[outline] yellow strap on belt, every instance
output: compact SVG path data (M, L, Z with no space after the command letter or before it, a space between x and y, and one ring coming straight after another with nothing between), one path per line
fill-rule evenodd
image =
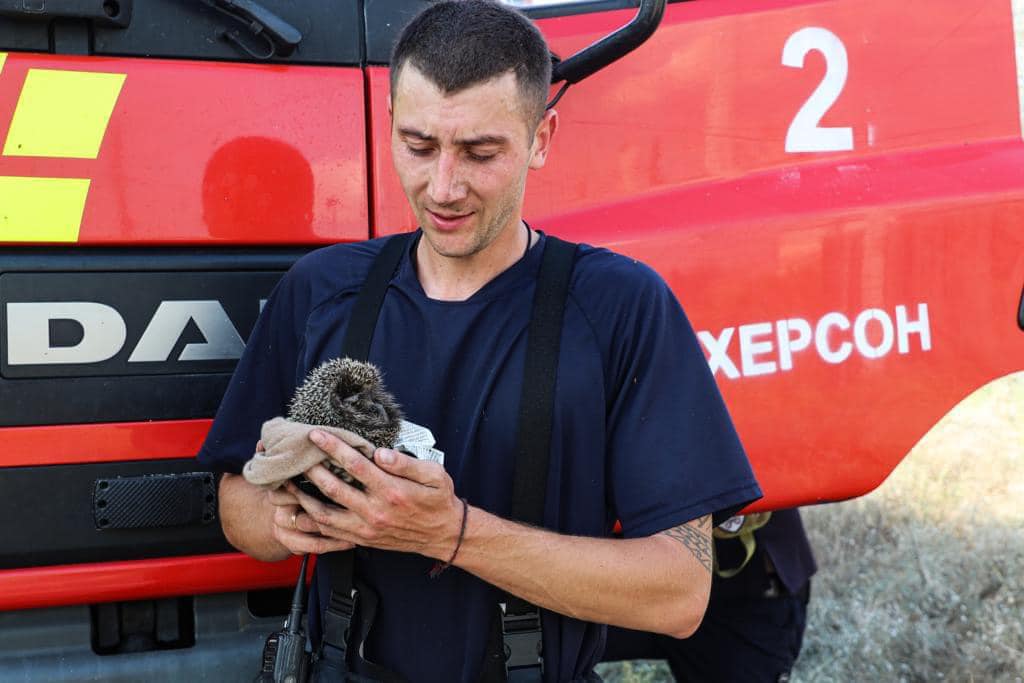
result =
M745 553L743 561L736 567L729 569L721 569L718 564L717 552L713 559L715 573L721 578L726 579L734 577L746 567L754 553L756 546L754 532L766 525L771 516L771 512L763 512L744 516L741 526L733 531L728 531L720 526L713 528L713 538L718 539L728 539L737 538L743 546Z

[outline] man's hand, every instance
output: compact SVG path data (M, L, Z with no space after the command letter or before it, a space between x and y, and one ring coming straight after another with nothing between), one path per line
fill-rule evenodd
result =
M351 549L354 544L333 538L327 538L321 534L319 528L303 510L294 494L288 490L280 488L267 493L268 499L274 508L272 533L275 540L286 548L293 554L320 554Z
M310 435L310 440L366 487L362 491L342 481L320 464L306 471L306 476L328 497L342 507L324 503L302 492L291 483L281 497L281 511L288 511L295 500L306 514L300 514L297 521L300 529L320 532L327 542L414 553L446 561L455 549L461 524L462 506L455 494L452 480L442 466L433 462L419 460L390 449L376 449L373 462L331 434L313 430Z
M293 495L284 490L269 491L248 482L242 475L225 473L221 479L219 491L219 516L225 536L234 547L257 559L268 562L277 562L288 558L290 554L320 553L348 549L351 544L321 537L316 526L304 513ZM256 452L264 451L262 443L257 442Z

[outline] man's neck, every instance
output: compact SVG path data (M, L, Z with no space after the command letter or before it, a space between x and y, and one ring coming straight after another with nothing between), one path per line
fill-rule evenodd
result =
M508 226L483 250L467 257L450 257L439 254L432 247L427 239L420 239L416 252L417 273L423 290L429 298L446 301L462 301L467 299L502 272L518 261L527 249L527 241L533 238L533 231L528 231L524 223L520 220Z

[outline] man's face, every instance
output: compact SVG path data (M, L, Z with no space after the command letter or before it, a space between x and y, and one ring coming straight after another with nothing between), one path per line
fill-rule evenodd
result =
M392 114L392 156L400 181L428 243L437 253L449 257L467 257L481 252L509 227L519 224L527 170L543 167L556 117L549 111L538 128L524 111L515 77L511 72L454 94L446 94L408 62L402 68L390 105Z

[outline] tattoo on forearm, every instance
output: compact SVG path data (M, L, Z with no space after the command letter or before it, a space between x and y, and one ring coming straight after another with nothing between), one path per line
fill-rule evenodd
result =
M712 568L712 549L711 518L709 515L682 525L660 532L679 542L710 572Z

